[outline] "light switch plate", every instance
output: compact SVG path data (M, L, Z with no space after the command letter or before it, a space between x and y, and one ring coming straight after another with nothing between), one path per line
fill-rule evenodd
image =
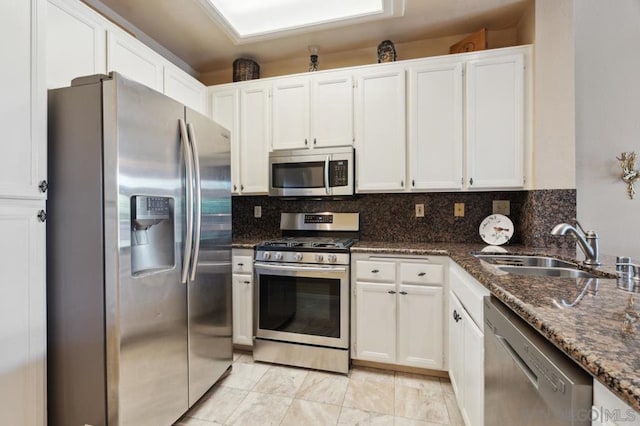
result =
M511 215L510 214L510 201L508 200L493 200L493 214L499 214L507 216Z
M457 217L464 217L465 215L465 207L464 203L455 203L454 206L454 216Z
M262 211L261 206L254 206L254 218L261 218L262 214Z
M424 212L424 204L415 204L415 217L420 218L424 217L425 213Z

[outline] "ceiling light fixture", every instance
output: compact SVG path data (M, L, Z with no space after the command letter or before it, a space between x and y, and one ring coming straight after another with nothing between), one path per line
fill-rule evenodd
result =
M236 44L263 39L280 37L297 32L308 32L310 28L321 29L404 15L404 8L405 0L361 0L355 1L331 0L200 0L213 18L220 23Z

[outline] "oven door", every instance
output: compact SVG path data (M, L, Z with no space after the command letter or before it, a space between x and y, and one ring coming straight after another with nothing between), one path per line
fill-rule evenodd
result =
M254 328L256 337L274 340L347 349L349 342L348 336L349 300L349 265L331 266L320 265L278 264L256 262L254 266L256 275Z

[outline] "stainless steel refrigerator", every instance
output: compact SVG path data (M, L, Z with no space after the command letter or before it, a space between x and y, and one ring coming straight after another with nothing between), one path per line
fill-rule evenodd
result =
M153 90L114 74L75 78L71 87L49 91L49 199L47 209L48 395L49 425L170 425L179 418L230 368L232 359L230 146L228 131L198 113Z

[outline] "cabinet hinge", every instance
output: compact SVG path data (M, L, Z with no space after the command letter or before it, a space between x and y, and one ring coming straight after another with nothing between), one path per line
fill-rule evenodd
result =
M46 180L42 180L39 184L39 186L38 186L41 193L46 193L48 189L48 183Z
M461 177L461 185L465 184L464 183L464 177Z
M47 214L45 210L40 210L37 215L39 221L41 222L45 222L47 219Z

